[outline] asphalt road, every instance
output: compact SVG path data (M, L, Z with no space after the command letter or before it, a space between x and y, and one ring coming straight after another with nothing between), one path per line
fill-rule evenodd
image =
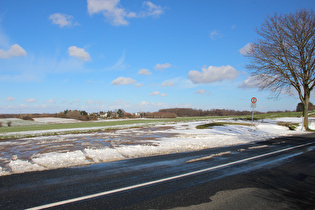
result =
M59 209L315 209L315 133L302 136L288 137L275 139L263 142L191 152L126 160L89 166L19 174L0 177L0 209L25 209L29 208L38 209L48 208Z

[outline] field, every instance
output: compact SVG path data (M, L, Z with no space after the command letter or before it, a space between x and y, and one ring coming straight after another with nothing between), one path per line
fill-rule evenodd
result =
M108 129L117 127L122 126L128 127L132 126L137 127L146 126L156 124L171 123L192 121L201 120L218 119L222 119L231 118L237 120L251 120L252 116L232 116L228 117L184 117L172 119L139 119L117 120L103 120L97 121L83 122L67 119L62 119L58 118L58 121L42 120L37 120L33 121L14 118L6 119L0 119L0 121L4 127L0 127L0 140L5 139L19 137L31 137L44 135L80 133L84 133L96 131L101 131L107 128ZM258 120L278 118L285 117L300 117L302 112L284 112L282 113L272 113L255 115L254 120ZM11 127L6 126L8 121L11 121L12 123ZM36 132L30 133L33 131L47 131L45 132ZM20 133L19 135L16 133Z
M59 123L48 121L51 123L44 122L46 121L41 119L39 123L36 118L35 121L24 120L14 118L8 119L0 119L0 121L3 125L3 127L0 127L0 140L3 139L17 138L28 137L43 136L52 135L69 134L86 133L98 131L103 131L109 129L113 129L129 127L142 127L156 124L171 123L191 121L212 119L215 117L188 117L186 118L164 119L136 119L114 120L105 120L85 122L84 121L80 122L80 121L68 123L61 123L63 118L55 118ZM11 127L6 126L8 121L11 121L12 123ZM63 119L66 121L69 119Z
M32 121L26 121L18 119L2 119L3 125L8 120L12 121L12 127L0 127L0 176L30 171L47 170L58 168L80 166L140 157L206 149L266 140L280 136L300 134L305 132L301 126L302 118L297 116L301 113L272 114L259 115L254 123L244 119L251 119L251 116L235 117L198 117L167 119L142 119L104 120L89 122L81 122L59 118L39 118ZM314 118L310 118L310 127L314 129Z

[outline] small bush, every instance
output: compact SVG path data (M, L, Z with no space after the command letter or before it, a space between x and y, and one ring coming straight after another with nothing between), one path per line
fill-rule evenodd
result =
M2 122L0 122L0 127L2 127Z
M281 122L277 122L278 125L287 127L288 128L290 129L288 130L293 130L294 131L299 125L299 123L284 122L280 121Z
M21 119L26 120L34 121L34 119L29 115L24 115L26 116L21 116Z
M8 127L11 127L12 123L11 121L8 121L7 124Z
M223 126L226 124L222 122L216 122L214 123L210 123L196 126L197 129L209 129L210 127L210 129L215 126Z
M236 125L251 126L251 124L247 123L241 123L225 122L213 122L215 123L210 123L196 126L197 129L210 129L215 126L219 126L232 125Z

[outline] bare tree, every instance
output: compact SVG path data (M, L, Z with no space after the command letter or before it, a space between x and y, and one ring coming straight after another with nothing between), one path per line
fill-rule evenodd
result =
M249 64L245 67L251 71L251 74L258 82L260 89L269 89L278 95L283 91L292 92L297 92L300 99L304 106L303 115L304 113L304 128L309 131L308 120L308 106L311 92L315 85L315 13L311 10L302 9L293 14L268 16L263 24L256 31L259 36L258 41L252 44L250 48L244 55L249 58Z

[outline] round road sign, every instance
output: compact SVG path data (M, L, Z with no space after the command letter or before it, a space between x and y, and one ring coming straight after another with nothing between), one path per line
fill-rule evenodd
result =
M252 99L251 97L251 103L255 104L257 102L257 98L253 97Z

